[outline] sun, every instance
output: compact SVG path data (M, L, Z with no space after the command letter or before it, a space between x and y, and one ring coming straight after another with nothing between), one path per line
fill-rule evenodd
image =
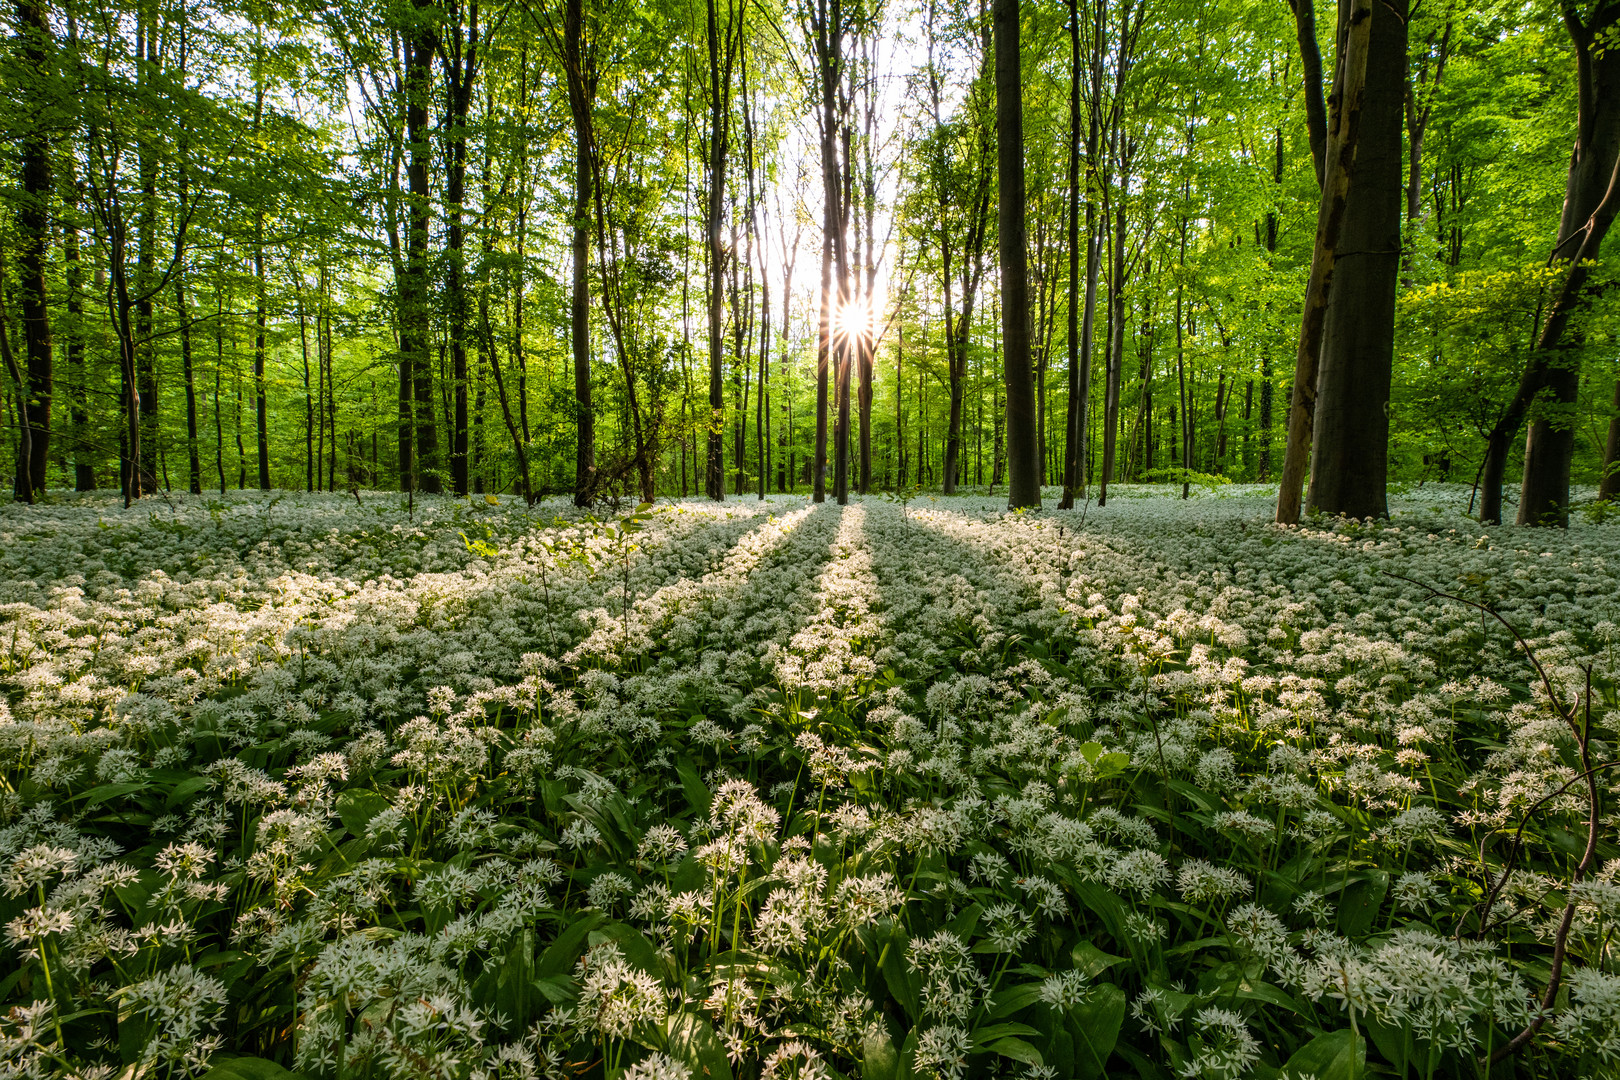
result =
M851 339L863 335L875 338L879 330L879 314L884 308L884 289L881 281L876 283L870 294L854 295L836 307L833 326L835 335Z
M870 308L867 299L863 296L854 296L836 306L834 321L834 333L841 338L853 338L869 332L871 320Z

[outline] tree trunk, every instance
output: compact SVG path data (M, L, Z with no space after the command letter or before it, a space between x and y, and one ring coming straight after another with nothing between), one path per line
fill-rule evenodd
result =
M438 40L428 20L428 0L413 0L419 21L406 36L405 76L408 195L407 234L404 279L400 284L401 318L400 342L402 357L409 365L409 407L414 423L414 458L408 462L409 476L402 476L410 489L434 493L441 491L430 341L429 278L430 270L428 252L431 215L429 180L433 157L428 113L432 94L432 63Z
M263 222L261 214L256 220L254 261L256 306L253 368L254 380L258 487L267 492L271 488L269 464L266 371L267 285L263 245ZM143 389L140 396L144 400L148 393Z
M1613 396L1613 413L1609 421L1602 473L1597 498L1603 501L1613 501L1620 497L1620 378L1617 378Z
M825 225L836 213L829 208L824 215L820 292L818 314L816 428L811 480L813 502L820 503L825 501L828 439L830 365L832 360L832 326L833 314L832 277L833 273L832 232Z
M728 23L722 28L717 0L707 0L707 40L709 65L710 119L706 230L710 271L710 293L708 299L709 351L709 409L707 422L706 493L711 500L721 501L725 497L723 348L726 253L722 226L725 218L725 188L729 137L731 80L738 40L732 24L730 4L727 0Z
M301 280L297 287L296 299L306 410L305 422L306 436L306 463L305 470L306 492L314 492L317 487L315 440L315 428L317 416L315 397L316 386L312 381L307 321Z
M1347 211L1364 100L1375 0L1345 0L1349 5L1345 25L1344 43L1336 77L1335 106L1330 130L1315 242L1298 341L1285 456L1275 515L1277 523L1296 524L1300 516L1300 501L1313 439L1313 423L1321 347L1341 231Z
M445 138L447 153L446 204L446 268L445 286L454 398L453 428L450 466L452 486L455 494L462 497L470 492L469 388L467 364L468 310L465 283L465 247L463 222L469 113L478 64L479 7L476 0L467 3L467 23L465 39L460 23L461 5L452 3L452 37L444 54L448 110Z
M137 233L137 275L133 302L134 321L132 329L139 403L139 452L132 458L141 473L141 491L156 490L159 425L156 357L153 336L153 308L156 247L158 149L150 132L143 129L136 137L140 200ZM137 82L150 92L161 57L155 15L137 9Z
M50 203L53 184L48 140L42 124L30 127L20 144L21 191L15 216L18 238L18 263L22 326L26 361L25 384L19 387L19 418L26 417L27 437L21 441L29 450L18 458L17 496L28 501L45 490L52 427L53 357L46 273L46 253L50 229ZM49 79L51 70L52 39L44 3L40 0L17 0L21 60L27 69Z
M1359 131L1355 136L1348 200L1335 249L1343 254L1335 259L1323 325L1307 506L1311 511L1359 518L1388 516L1386 490L1390 392L1393 366L1395 307L1401 264L1401 227L1403 206L1402 137L1407 55L1407 0L1377 0L1373 4Z
M184 289L184 273L176 271L174 288L176 315L179 322L179 332L183 377L186 397L189 480L189 489L192 494L201 495L201 468L191 330L187 301Z
M574 505L586 508L594 501L596 471L590 357L589 286L588 278L592 195L591 151L594 73L586 70L583 0L566 0L564 7L562 53L570 112L574 127L574 196L571 225L571 271L570 330L576 436Z
M1024 153L1020 41L1019 0L995 0L993 10L996 86L998 167L998 234L1000 265L1003 370L1007 397L1007 442L1009 457L1009 508L1040 507L1041 498L1041 466L1037 436L1037 408L1031 361L1025 216Z
M1325 185L1328 126L1327 106L1323 94L1324 73L1315 24L1315 0L1288 0L1295 19L1296 39L1301 57L1308 140L1319 188Z
M1068 261L1066 329L1068 395L1064 429L1063 490L1058 509L1071 509L1082 485L1084 413L1089 380L1081 378L1080 309L1082 284L1080 276L1080 171L1081 39L1079 23L1079 0L1068 0L1071 72L1069 91L1069 117L1067 167L1068 184L1066 214ZM1091 250L1088 242L1087 256L1090 263ZM1087 199L1088 218L1092 207Z
M1109 285L1110 316L1109 321L1107 369L1105 383L1105 431L1098 506L1106 505L1107 487L1114 478L1123 360L1124 318L1124 290L1126 219L1125 209L1122 205L1116 212L1116 221L1112 239L1113 245L1111 279Z
M1589 260L1595 260L1620 204L1616 189L1620 176L1620 49L1599 45L1620 23L1620 1L1602 0L1584 24L1573 9L1566 9L1566 25L1576 50L1578 125L1566 181L1566 196L1551 262L1567 262L1571 269L1553 298L1516 392L1488 437L1482 476L1481 522L1501 522L1501 489L1508 452L1523 420L1536 407L1526 439L1525 461L1517 523L1567 525L1569 476L1574 440L1573 410L1578 389L1580 338L1568 329L1572 315L1588 301Z
M75 218L78 210L77 181L69 176L70 207L64 221L64 257L67 294L67 364L70 382L69 391L72 448L76 492L95 489L94 469L87 437L89 421L88 406L88 374L85 364L84 346L83 275L79 233Z

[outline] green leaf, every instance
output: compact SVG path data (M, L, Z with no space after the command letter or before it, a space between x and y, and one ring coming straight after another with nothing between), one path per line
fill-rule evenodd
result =
M588 911L564 928L541 955L535 969L539 978L568 974L582 951L586 936L607 918L600 911Z
M1041 1054L1033 1045L1019 1038L1007 1037L983 1047L983 1051L993 1053L1031 1066L1040 1066L1044 1064Z
M712 793L702 781L695 765L690 759L682 758L676 762L676 770L681 782L682 788L689 804L696 813L706 816L709 812L712 801Z
M611 922L590 934L591 942L611 941L618 945L626 961L650 974L659 975L663 974L663 967L659 962L656 950L639 929L621 922Z
M1037 1002L1040 998L1042 982L1031 982L1017 985L996 993L994 1007L990 1014L992 1018L999 1019L1013 1014Z
M1294 1053L1284 1067L1283 1073L1290 1080L1312 1075L1318 1080L1349 1080L1353 1075L1362 1075L1366 1052L1365 1040L1347 1028L1318 1036Z
M346 829L357 838L364 838L368 824L376 815L389 807L387 798L374 790L350 789L339 795L336 804L339 817Z
M171 791L167 800L168 808L172 810L185 802L198 793L207 789L216 782L212 776L192 776L178 783Z
M905 1010L909 1019L915 1024L921 1013L920 998L921 990L920 979L906 964L905 956L909 943L909 937L902 928L896 926L882 956L882 973L890 992Z
M877 1026L870 1026L863 1037L861 1061L864 1080L895 1080L899 1069L899 1055L888 1032Z
M665 1047L666 1052L692 1069L694 1080L732 1080L732 1073L724 1047L707 1019L688 1010L670 1014L664 1025Z
M1071 948L1071 960L1075 969L1081 972L1086 979L1091 980L1112 966L1125 962L1126 958L1104 952L1089 941L1080 941Z
M1347 938L1355 939L1366 935L1371 929L1389 887L1390 874L1382 870L1369 869L1358 872L1360 880L1353 880L1344 888L1339 901L1337 920L1339 932Z
M982 1047L1004 1038L1029 1035L1039 1036L1042 1031L1029 1025L1014 1022L990 1025L975 1029L971 1034L974 1045Z
M1074 1042L1075 1076L1078 1080L1090 1080L1107 1076L1107 1062L1118 1039L1126 1009L1126 995L1118 986L1107 983L1096 986L1087 1001L1069 1010L1067 1027Z
M303 1080L304 1074L291 1071L272 1061L257 1057L236 1057L215 1063L203 1076L201 1080Z
M86 809L117 797L141 791L151 786L148 781L113 783L97 786L68 800L70 802L84 801Z

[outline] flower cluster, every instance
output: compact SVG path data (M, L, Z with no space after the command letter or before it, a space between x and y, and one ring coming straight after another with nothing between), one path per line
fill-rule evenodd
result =
M787 498L661 505L628 524L563 508L425 501L408 514L382 496L179 497L129 513L94 495L0 513L0 945L0 1072L22 1076L198 1076L229 1058L266 1057L313 1077L606 1078L1099 1076L1123 1070L1209 1080L1316 1074L1350 1055L1392 1075L1474 1076L1509 1039L1530 1031L1524 1075L1614 1075L1620 1068L1620 859L1613 858L1616 687L1620 685L1620 532L1584 521L1566 533L1483 529L1463 516L1466 489L1422 490L1396 500L1391 521L1271 526L1264 492L1240 488L1185 501L1126 486L1103 508L1010 514L988 498L865 499L843 508ZM1583 861L1594 787L1601 843Z

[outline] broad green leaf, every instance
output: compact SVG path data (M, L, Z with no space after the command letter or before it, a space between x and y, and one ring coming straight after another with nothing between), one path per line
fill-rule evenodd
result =
M1366 1041L1346 1028L1317 1036L1291 1056L1282 1070L1289 1080L1312 1076L1319 1080L1351 1080L1352 1075L1363 1076L1366 1051Z
M1032 1044L1015 1037L1009 1037L998 1040L982 1048L986 1052L993 1053L1031 1066L1040 1066L1044 1064L1041 1054Z
M264 1058L243 1056L218 1061L202 1075L202 1080L304 1080L305 1074L293 1072L274 1062Z

